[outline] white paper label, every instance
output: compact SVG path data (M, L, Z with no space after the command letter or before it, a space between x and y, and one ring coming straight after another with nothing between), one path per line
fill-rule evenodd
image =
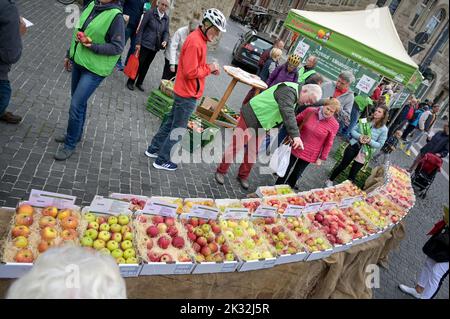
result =
M190 274L192 269L192 264L176 264L175 268L173 273L176 274Z
M299 55L302 59L303 59L308 51L309 51L310 47L309 45L301 41L298 44L296 49L295 50L295 54Z
M91 202L89 210L93 212L101 213L105 213L113 215L118 215L129 212L128 207L129 209L129 203L117 200L102 197L97 195L98 196L95 196L92 202Z
M207 219L217 219L218 213L219 215L219 210L216 208L211 207L207 206L198 205L194 205L190 211L189 214L194 216L197 217Z
M338 205L338 203L336 202L326 202L322 203L322 205L320 209L323 210L329 210L337 207Z
M246 219L250 216L248 216L249 212L248 209L240 208L228 208L221 216L221 218L226 220L229 219Z
M142 211L144 214L157 215L176 218L177 215L178 205L174 204L170 204L165 202L159 201L148 201Z
M29 204L36 207L43 207L54 206L60 209L70 208L70 207L74 206L77 197L73 196L67 195L37 190L32 189L29 200Z
M322 205L322 203L313 203L311 204L307 204L307 205L303 210L303 212L304 214L309 213L314 213L319 211Z
M367 94L369 94L369 93L372 88L376 83L376 81L366 75L363 75L356 87L359 90Z
M304 211L305 207L304 206L288 205L288 206L283 216L288 217L297 217L302 215Z
M277 215L277 210L279 210L275 207L269 206L259 206L256 211L251 215L254 217L276 217Z
M356 202L358 202L362 200L362 196L355 196L357 197L352 197L343 199L339 205L340 208L347 208L352 207L352 205Z

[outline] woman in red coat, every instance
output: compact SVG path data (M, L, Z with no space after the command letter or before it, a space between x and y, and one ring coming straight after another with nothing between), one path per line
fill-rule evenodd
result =
M306 168L310 163L314 163L319 166L322 164L322 161L326 161L339 128L335 115L340 111L340 103L337 99L333 98L326 101L322 107L318 108L309 107L297 116L297 122L299 126L300 136L303 142L304 148L300 149L292 150L289 166L284 177L277 180L276 185L288 184L293 188L295 188L297 181Z

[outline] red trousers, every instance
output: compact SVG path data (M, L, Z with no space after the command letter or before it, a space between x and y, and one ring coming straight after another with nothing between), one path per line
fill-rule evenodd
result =
M265 138L265 134L261 134L258 136L257 132L251 129L249 130L241 113L241 116L233 133L232 142L225 151L222 161L217 170L218 173L226 175L232 163L234 163L237 154L244 149L244 155L242 164L240 166L238 175L242 180L247 180L250 174L252 168L256 162L258 151L262 142Z

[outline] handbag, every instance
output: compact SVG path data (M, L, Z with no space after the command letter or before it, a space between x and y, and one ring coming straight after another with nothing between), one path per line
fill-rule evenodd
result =
M449 262L449 230L447 225L441 232L437 234L432 236L425 244L422 249L425 255L432 259L438 263Z
M124 69L124 74L130 78L130 79L135 80L137 76L139 67L139 52L135 52L137 53L130 55L127 64Z
M289 143L287 144L286 145L284 141L275 151L273 155L270 160L269 167L280 177L284 177L285 175L290 162L290 158L292 149Z

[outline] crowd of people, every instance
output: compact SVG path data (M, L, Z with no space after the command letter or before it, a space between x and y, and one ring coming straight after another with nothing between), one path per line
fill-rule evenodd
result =
M278 39L272 47L261 55L257 74L269 87L257 95L252 89L244 99L232 141L223 154L223 158L215 173L215 180L223 186L225 177L240 151L244 151L244 159L240 166L237 179L244 190L250 188L249 176L256 161L263 141L270 142L270 137L265 133L278 128L279 133L275 144L288 143L292 148L286 175L277 177L276 184L287 184L294 188L309 165L321 166L327 159L337 136L348 143L341 160L332 172L325 184L329 187L351 165L348 179L355 182L358 173L371 159L386 161L391 153L400 148L410 155L411 147L427 135L427 143L420 151L409 170L413 172L425 154L432 153L442 158L448 156L449 132L448 124L434 136L430 135L438 119L439 106L428 101L421 103L413 96L397 114L389 110L394 94L392 86L384 83L379 85L371 96L354 93L351 88L356 76L348 70L341 72L336 81L325 81L317 70L320 59L312 54L302 62L302 57L295 54L289 55L286 63L281 63L284 43ZM173 107L148 146L145 156L154 159L153 168L174 172L179 167L171 159L171 150L182 138L173 139L170 134L176 129L186 129L188 122L205 90L205 81L208 76L220 74L220 67L217 62L207 63L208 43L216 41L222 32L226 32L227 22L222 12L213 8L205 10L202 17L193 16L188 25L176 30L171 38L169 31L169 0L158 0L156 7L148 9L148 2L143 0L93 0L87 2L73 33L64 63L66 70L71 72L71 99L66 133L54 139L62 145L54 156L59 161L67 160L74 152L83 135L89 99L102 82L117 69L123 70L122 53L129 39L130 47L125 59L125 66L132 54L140 59L136 78L128 78L126 85L127 89L144 91L143 84L151 64L159 51L165 50L165 64L162 70L162 79L175 79ZM19 123L21 118L6 111L11 97L11 87L7 77L11 66L19 60L22 50L21 35L25 34L26 29L16 7L11 4L0 11L0 43L10 43L10 51L0 50L0 120L13 124ZM28 275L36 280L40 275L37 264L35 270ZM10 296L17 296L19 283L11 287ZM117 296L125 297L124 287L117 285ZM32 286L28 290L37 296L42 287ZM404 291L414 295L411 289L403 287ZM80 39L80 31L89 36ZM46 260L42 258L39 263L45 264ZM387 124L391 116L390 128ZM416 288L418 296L421 290Z

